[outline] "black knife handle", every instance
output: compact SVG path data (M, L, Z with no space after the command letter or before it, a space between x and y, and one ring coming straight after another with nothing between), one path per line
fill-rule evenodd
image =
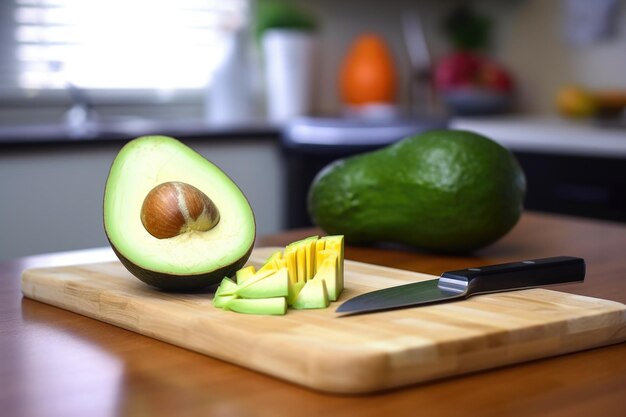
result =
M438 287L445 291L464 293L468 296L478 294L503 291L555 284L584 281L586 268L584 259L575 257L560 256L547 258L528 260L510 263L478 267L446 272L440 276Z

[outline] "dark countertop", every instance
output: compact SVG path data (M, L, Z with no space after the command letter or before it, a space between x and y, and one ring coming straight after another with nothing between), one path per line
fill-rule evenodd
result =
M68 144L102 142L126 140L145 135L166 135L184 139L230 138L251 139L263 138L276 139L280 136L280 128L264 122L253 122L248 124L226 125L212 125L200 120L161 121L135 118L115 122L88 124L84 129L71 129L63 124L41 124L10 126L0 126L0 148L17 147L38 144Z

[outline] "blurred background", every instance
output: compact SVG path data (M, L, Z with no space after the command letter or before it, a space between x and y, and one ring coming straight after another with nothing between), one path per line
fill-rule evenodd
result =
M0 0L0 261L24 255L107 245L102 226L102 193L111 162L125 141L144 134L169 134L189 144L228 173L248 196L256 215L259 235L310 225L306 209L306 194L313 176L329 161L387 145L408 135L435 128L469 129L487 135L515 152L528 179L527 209L621 222L626 220L626 0L478 0L472 1L436 0L283 0Z

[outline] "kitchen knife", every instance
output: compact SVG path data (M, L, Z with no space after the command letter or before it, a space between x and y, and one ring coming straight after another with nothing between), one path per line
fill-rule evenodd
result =
M345 302L337 308L336 312L344 315L350 315L404 308L461 300L474 295L522 289L545 285L558 284L584 281L585 273L585 263L582 258L563 256L553 257L486 266L446 272L438 279L430 280L408 284L375 291L357 296Z

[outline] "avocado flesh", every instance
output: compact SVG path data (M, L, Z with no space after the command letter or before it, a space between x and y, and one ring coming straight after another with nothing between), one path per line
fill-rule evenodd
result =
M487 138L470 132L456 131L433 131L408 138L382 149L337 161L323 169L314 180L309 193L309 212L315 223L329 234L344 234L347 242L361 244L384 242L395 242L429 250L454 253L471 251L489 245L507 233L517 222L522 212L525 189L524 174L514 157L508 150Z
M237 288L238 287L236 283L229 278L225 277L220 284L215 293L215 296L222 295L235 295Z
M330 293L330 299L335 302L343 290L344 286L344 235L336 235L334 236L327 236L323 238L324 242L324 249L319 251L320 257L324 259L327 257L322 255L322 251L329 251L335 254L337 258L336 261L336 274L334 284L334 295Z
M214 294L213 303L214 307L223 308L227 302L238 297L235 293L237 288L237 284L226 276L222 281Z
M256 272L261 273L262 273L266 271L276 271L278 268L278 260L282 259L282 252L280 251L276 251L278 252L273 253L266 261L264 265Z
M237 298L237 296L235 295L218 295L216 294L213 300L213 306L217 308L224 308L228 302L232 300Z
M261 315L286 315L287 305L285 297L277 297L275 298L249 299L237 298L227 301L224 307L227 310L231 310L239 313Z
M136 139L124 146L113 162L105 188L104 201L104 225L107 237L117 255L130 272L146 283L167 290L191 290L203 288L233 274L244 265L251 252L255 238L255 225L253 212L246 198L233 181L217 167L187 146L172 138L161 136L149 136ZM140 220L141 207L146 196L156 185L171 181L177 181L192 185L211 198L220 212L220 219L216 226L207 231L191 231L166 239L158 239L148 233Z
M287 269L283 268L268 276L250 285L243 285L236 289L235 294L243 298L253 299L279 297L286 297L288 293L289 278L288 277Z
M335 252L329 251L325 251L320 254L325 257L320 266L313 280L324 280L329 300L336 301L340 293L338 274L338 258Z
M326 236L322 238L313 236L290 244L283 251L275 251L256 272L253 265L236 271L237 284L226 276L216 291L213 301L215 307L227 309L230 304L231 310L256 314L253 310L268 303L276 307L276 301L259 301L259 304L244 302L254 300L268 300L277 298L286 299L287 305L300 309L311 309L324 308L337 299L343 288L343 272L344 236ZM273 314L283 314L281 307ZM258 314L268 314L263 308ZM304 293L300 294L305 289Z
M292 306L299 294L303 287L305 286L306 282L302 281L298 281L300 282L289 282L287 300L288 306Z
M293 302L292 307L296 309L319 309L328 307L330 304L324 279L313 279L308 281L300 291Z
M297 278L307 280L312 278L314 274L315 265L315 259L316 243L319 239L319 236L315 235L289 244L286 248L286 251L296 250L296 261L301 263L297 272Z
M254 266L251 265L236 271L236 282L237 284L241 284L247 280L248 279L254 276L256 271Z

